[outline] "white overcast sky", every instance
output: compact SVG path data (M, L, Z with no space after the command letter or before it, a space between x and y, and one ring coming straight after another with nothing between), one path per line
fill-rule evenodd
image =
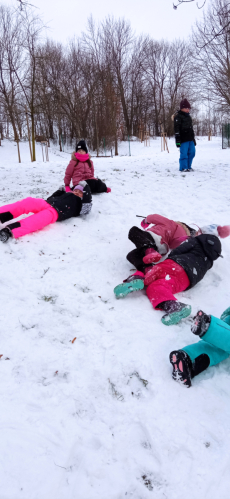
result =
M176 10L172 9L173 0L77 0L30 0L31 3L37 7L36 12L42 16L43 20L49 27L47 34L49 38L55 39L57 41L65 42L74 36L78 36L85 30L88 18L91 14L95 20L103 20L107 15L112 15L116 18L123 17L131 22L132 27L137 34L149 34L152 38L173 40L175 38L186 38L191 32L191 28L197 19L201 19L203 10L198 10L195 1L191 3L183 4ZM16 6L19 3L15 0L0 0L0 3Z

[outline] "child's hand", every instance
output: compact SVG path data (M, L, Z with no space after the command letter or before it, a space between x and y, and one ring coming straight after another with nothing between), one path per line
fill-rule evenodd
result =
M154 263L158 263L162 257L163 256L153 249L150 249L148 254L146 254L143 258L143 262L146 264Z
M144 219L143 221L142 219L141 225L143 229L147 229L147 228L150 224L146 222L146 219Z

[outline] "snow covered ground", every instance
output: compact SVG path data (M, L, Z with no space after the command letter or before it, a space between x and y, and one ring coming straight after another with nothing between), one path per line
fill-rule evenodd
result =
M160 140L151 141L151 148L136 142L131 143L131 156L95 159L95 171L112 189L112 193L94 196L90 215L51 225L41 231L1 245L0 300L1 339L0 346L0 400L0 499L179 499L202 499L229 498L230 476L230 358L194 379L192 389L186 389L172 380L168 356L171 351L196 341L190 330L190 318L173 327L165 327L160 320L163 313L154 311L143 290L120 300L114 299L113 288L132 272L125 256L133 247L127 236L129 228L141 222L136 216L156 213L191 224L230 224L230 150L221 150L221 140L202 138L198 141L193 173L181 174L178 170L178 154L173 139L169 141L170 154L160 152ZM21 144L22 165L17 163L17 146L4 140L0 152L0 205L31 196L45 198L61 185L69 154L51 150L49 163L42 163L41 146L37 146L37 163L30 163L28 144ZM230 304L230 238L223 240L223 256L196 287L179 295L185 302L191 304L193 313L200 309L217 316ZM119 153L128 155L128 144L122 144Z

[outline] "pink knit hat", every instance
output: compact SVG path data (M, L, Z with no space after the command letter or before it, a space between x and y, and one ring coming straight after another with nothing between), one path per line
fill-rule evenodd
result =
M230 226L228 225L224 226L218 226L217 228L218 234L220 238L225 238L229 236L230 234Z

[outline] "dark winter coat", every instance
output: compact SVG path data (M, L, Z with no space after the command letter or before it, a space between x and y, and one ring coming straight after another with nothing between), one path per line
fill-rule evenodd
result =
M184 269L189 279L190 283L189 289L195 285L202 280L208 270L213 266L213 262L221 255L221 242L217 236L206 234L202 234L202 235L192 238L182 244L172 251L168 256L169 259L174 261Z
M92 197L90 189L87 184L84 188L83 195L82 199L71 192L66 192L62 190L58 190L54 193L46 200L58 213L58 217L57 221L62 221L72 217L75 217L80 215L82 208L83 203L91 203Z
M194 141L195 144L195 142L194 129L193 131L192 119L189 113L184 112L182 111L178 111L175 116L174 119L174 127L175 137L176 143L181 143L179 144L189 141Z

